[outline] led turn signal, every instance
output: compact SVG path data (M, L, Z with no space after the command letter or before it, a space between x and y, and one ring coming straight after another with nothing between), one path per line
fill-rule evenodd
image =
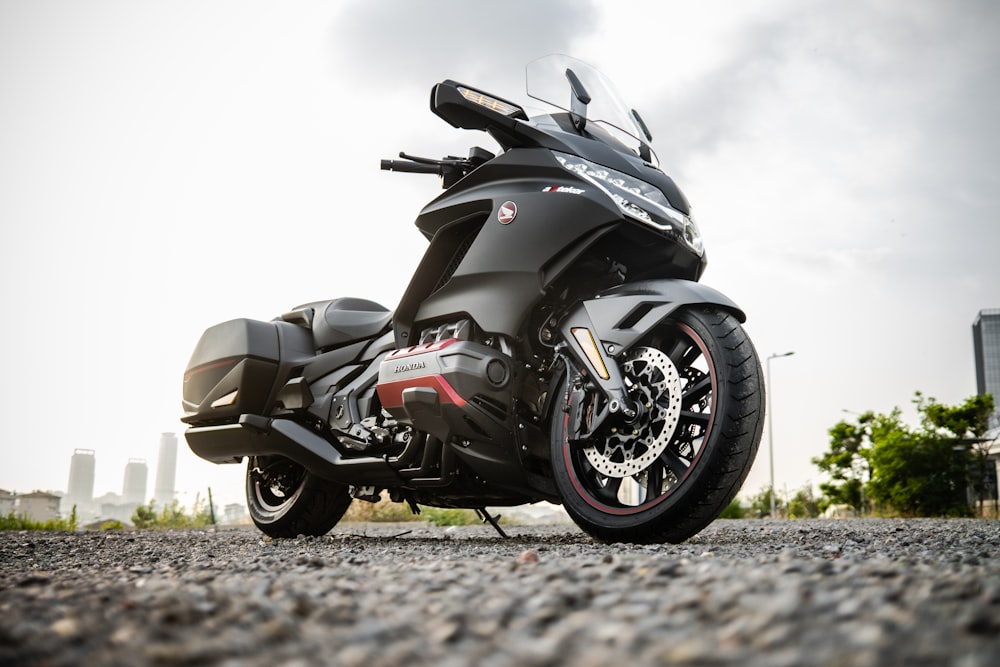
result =
M457 89L464 98L476 104L492 110L507 116L514 116L523 110L519 107L477 91L459 86Z
M210 407L214 409L233 405L236 401L239 391L235 390L217 399L211 403Z
M592 333L587 328L572 328L571 332L583 350L598 376L605 380L609 379L610 375L605 365Z

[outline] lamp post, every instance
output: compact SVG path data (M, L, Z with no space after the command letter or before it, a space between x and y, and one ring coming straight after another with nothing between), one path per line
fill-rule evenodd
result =
M770 467L770 483L771 487L770 500L770 514L773 519L776 514L776 510L774 466L773 432L772 423L771 396L771 386L768 386L766 391L767 403L768 431ZM771 376L770 363L772 359L790 356L794 354L794 350L781 354L772 354L766 358L766 364L767 369L766 380L771 385Z

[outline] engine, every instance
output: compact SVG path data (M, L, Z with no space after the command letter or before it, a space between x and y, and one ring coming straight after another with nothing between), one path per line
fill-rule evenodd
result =
M509 440L512 408L512 387L515 380L515 367L510 357L488 346L455 338L449 338L394 351L381 363L377 388L382 407L400 423L428 433L445 442L456 440L461 444L485 440L497 442Z

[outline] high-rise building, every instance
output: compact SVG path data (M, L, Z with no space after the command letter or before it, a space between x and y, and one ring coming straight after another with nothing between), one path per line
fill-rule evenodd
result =
M147 487L148 471L145 459L129 459L125 469L122 496L122 504L144 504L149 499L146 497Z
M74 505L78 507L78 512L90 511L93 500L96 462L94 449L75 449L72 458L67 493L61 501L61 509L64 514L70 514Z
M987 393L991 393L997 404L996 408L990 420L990 429L1000 429L1000 308L981 310L974 321L973 328L973 333L977 387L977 393L981 395Z
M175 492L177 449L178 444L176 435L172 433L162 433L160 440L154 494L155 504L161 508L168 506L173 502Z

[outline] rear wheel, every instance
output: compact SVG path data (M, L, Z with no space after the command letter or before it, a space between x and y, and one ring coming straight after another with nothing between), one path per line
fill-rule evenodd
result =
M567 412L556 410L552 425L552 462L555 481L570 516L588 533L604 541L644 542L680 542L695 534L717 517L739 491L757 452L763 426L764 391L761 368L752 344L732 314L715 308L704 307L681 310L630 349L618 362L630 396L640 413L631 423L607 421L585 439L570 441ZM602 414L604 397L586 387L583 414ZM568 409L571 386L584 384L581 378L566 377L562 389Z
M346 512L352 500L346 486L325 480L309 473L301 466L278 455L249 458L246 476L246 494L248 507L252 520L259 529L271 537L286 538L300 535L317 536L323 535L330 531Z

